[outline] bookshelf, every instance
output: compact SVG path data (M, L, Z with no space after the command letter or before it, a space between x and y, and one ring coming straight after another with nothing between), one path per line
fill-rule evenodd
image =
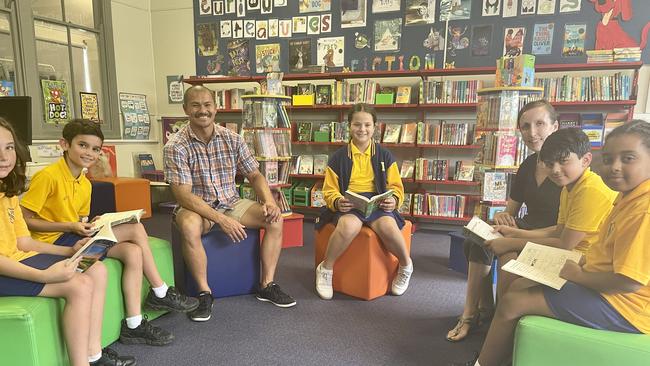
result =
M248 147L258 161L261 174L265 177L280 209L285 217L292 214L289 204L281 189L290 187L289 180L289 167L291 160L291 133L290 122L285 105L291 98L282 95L262 94L241 95L242 103L242 122L241 133ZM241 196L252 199L254 195L252 188L244 183L241 187Z
M487 134L495 134L499 129L478 127L475 122L480 101L463 103L427 103L420 99L420 83L426 79L464 81L479 79L483 81L483 90L491 86L496 67L470 67L450 69L318 73L312 74L286 74L283 78L283 85L295 86L299 83L310 83L315 85L328 84L333 86L338 82L357 79L372 79L382 86L410 85L412 89L411 103L374 105L377 111L379 122L394 123L404 123L418 121L465 121L474 129ZM393 153L401 166L401 161L422 158L438 160L449 160L449 178L441 180L403 178L406 193L434 194L465 197L468 201L479 203L482 197L482 186L478 176L471 182L456 181L449 179L453 175L454 161L470 161L484 152L483 142L476 143L473 138L460 145L452 145L422 142L385 144ZM627 72L630 76L630 87L626 98L619 100L558 100L551 102L561 114L567 112L607 112L624 111L630 119L636 102L636 85L641 62L622 62L618 63L551 64L535 66L537 78L557 78L568 74L579 75L612 75L618 72ZM338 141L299 141L297 137L297 122L309 121L316 127L321 123L346 121L346 113L352 104L291 105L286 96L281 104L291 113L290 143L293 155L329 155L346 143ZM266 76L249 76L245 77L192 77L184 79L185 83L196 85L210 84L213 89L245 88L249 90L260 81L264 80ZM466 212L466 216L453 218L424 214L414 214L412 212L407 216L418 221L446 227L465 223L474 212ZM297 183L306 182L311 185L322 181L323 175L294 173L288 176L288 181L294 188ZM223 113L224 118L231 118L235 114L246 115L245 107L220 109L216 115ZM292 205L292 209L314 215L318 210L310 206ZM476 171L494 168L490 164L476 165ZM516 171L516 165L511 168L497 168L505 173ZM291 189L284 188L285 195L290 196ZM476 131L471 130L472 138Z

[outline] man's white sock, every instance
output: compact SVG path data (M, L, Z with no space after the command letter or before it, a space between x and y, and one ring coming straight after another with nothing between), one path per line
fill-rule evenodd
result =
M168 286L164 281L163 284L159 287L152 287L152 289L154 293L157 298L163 298L166 296L168 288Z
M138 327L141 323L143 318L141 314L138 315L125 318L127 326L130 329L134 329Z

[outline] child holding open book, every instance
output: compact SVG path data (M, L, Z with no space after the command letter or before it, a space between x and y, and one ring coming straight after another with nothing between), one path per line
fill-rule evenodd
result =
M556 225L561 188L549 179L547 171L543 163L538 160L539 152L546 138L558 129L557 113L552 105L544 100L527 103L518 113L518 126L525 144L533 153L520 166L514 179L505 211L496 213L493 220L496 224L525 229L537 229ZM455 326L447 334L446 339L452 342L461 341L482 322L489 322L493 312L492 278L490 271L494 257L494 252L468 238L463 243L464 254L468 260L468 273L466 295L464 309ZM525 202L528 213L522 218L517 217L519 210Z
M560 197L557 225L543 229L525 230L497 224L496 229L506 237L487 241L485 245L499 257L499 263L504 264L517 257L528 241L568 250L577 250L585 254L598 237L599 227L611 210L616 193L607 187L599 175L591 171L589 167L592 159L591 146L588 138L584 132L577 128L567 128L555 132L547 138L540 151L539 158L546 166L551 180L563 188ZM497 287L497 295L501 297L517 276L500 269Z
M377 118L374 108L366 104L357 104L347 113L351 139L348 145L337 150L330 159L325 174L323 193L327 206L322 213L316 229L330 222L334 222L336 227L329 240L324 261L316 267L316 290L322 299L331 299L333 295L332 283L333 267L336 260L346 249L365 224L375 231L388 251L394 254L399 261L398 273L393 281L391 291L395 295L401 295L406 291L413 270L413 266L400 230L404 225L404 221L397 210L404 198L404 190L397 165L391 153L372 140ZM369 198L393 189L393 195L382 200L377 209L368 216L355 209L353 203L344 196L347 190Z
M639 119L615 128L608 136L603 149L603 175L605 183L612 189L619 192L611 212L605 221L596 241L586 254L584 264L567 261L559 275L568 281L560 291L544 286L540 286L524 278L515 281L500 302L478 360L472 360L460 365L476 365L487 366L504 364L511 356L515 328L519 318L525 315L540 315L592 328L621 332L650 334L650 318L647 313L650 303L650 124Z
M0 296L34 296L60 298L65 299L62 321L63 332L69 360L71 365L135 365L135 360L131 357L120 357L112 349L101 350L101 332L106 280L106 270L102 263L95 263L83 274L76 271L79 259L71 262L67 259L75 252L70 248L53 246L34 240L30 236L18 203L18 195L23 191L25 176L26 148L20 144L12 127L6 120L0 117L0 227L2 234L0 238Z
M60 246L74 246L77 250L80 246L75 244L79 239L92 235L91 224L86 219L89 213L91 196L91 184L83 172L89 168L97 161L103 142L103 134L98 124L85 120L74 120L67 123L63 130L63 138L59 141L64 151L64 157L34 175L28 190L21 201L24 216L33 237L38 240ZM191 311L198 306L198 300L187 297L165 283L157 270L148 241L148 236L142 223L116 225L113 230L118 243L108 250L107 255L120 260L124 265L122 284L125 301L126 319L122 322L120 341L129 344L145 343L152 345L165 345L173 341L173 335L169 332L152 325L141 315L141 298L142 274L148 279L152 287L145 301L145 306L153 310L163 310L183 312Z

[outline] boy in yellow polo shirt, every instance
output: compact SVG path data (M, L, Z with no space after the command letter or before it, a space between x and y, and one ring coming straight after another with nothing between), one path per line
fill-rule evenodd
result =
M609 213L617 193L608 188L600 177L589 169L592 158L590 142L584 132L576 128L557 130L546 139L539 153L539 158L546 166L549 171L548 177L557 185L563 187L560 197L557 225L547 228L532 230L523 230L507 226L495 226L496 230L500 231L505 237L485 243L499 258L499 263L505 263L515 258L528 241L560 248L579 251L585 253L598 238L598 229ZM516 275L500 270L497 290L499 295L503 295L512 281L516 279Z
M96 162L99 156L103 142L103 134L98 124L85 120L73 120L64 127L60 143L64 151L64 157L34 175L29 188L21 200L22 211L33 238L40 241L57 245L72 246L81 238L91 236L90 225L86 220L90 210L91 184L83 173ZM112 229L119 242L108 250L107 255L119 259L124 265L122 284L125 301L126 318L122 323L120 341L129 344L145 343L152 345L167 345L174 339L172 334L150 324L141 314L140 298L143 272L152 286L144 305L150 309L186 312L191 311L198 306L198 301L179 293L174 287L170 287L161 279L148 244L148 237L143 224L121 224Z
M650 334L650 126L648 122L635 120L618 127L608 135L603 151L603 177L608 186L619 192L611 212L602 226L598 239L586 254L584 266L568 260L559 274L568 282L559 290L535 284L526 279L517 279L500 302L478 359L456 364L471 366L488 366L504 364L511 356L515 328L520 317L531 314L549 317L591 328L618 332ZM605 363L615 361L605 359Z

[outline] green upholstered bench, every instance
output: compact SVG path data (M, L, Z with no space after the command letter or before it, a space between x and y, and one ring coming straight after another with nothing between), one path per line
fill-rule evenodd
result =
M51 365L68 365L68 360L61 329L61 312L65 301L58 299L23 297L0 297L0 354L2 358L1 364L26 366ZM114 259L108 258L104 261L108 271L108 278L102 330L102 346L106 346L116 341L119 337L121 321L124 317L124 308L121 287L122 263ZM172 249L169 242L161 239L150 237L149 242L154 258L161 276L165 282L171 286L174 282ZM149 283L144 279L142 291L143 301L149 290ZM165 313L160 311L154 312L145 312L151 320Z
M515 335L513 362L513 366L546 366L550 365L593 366L609 366L613 365L638 366L650 364L650 335L621 333L592 329L540 316L526 316L519 321Z

